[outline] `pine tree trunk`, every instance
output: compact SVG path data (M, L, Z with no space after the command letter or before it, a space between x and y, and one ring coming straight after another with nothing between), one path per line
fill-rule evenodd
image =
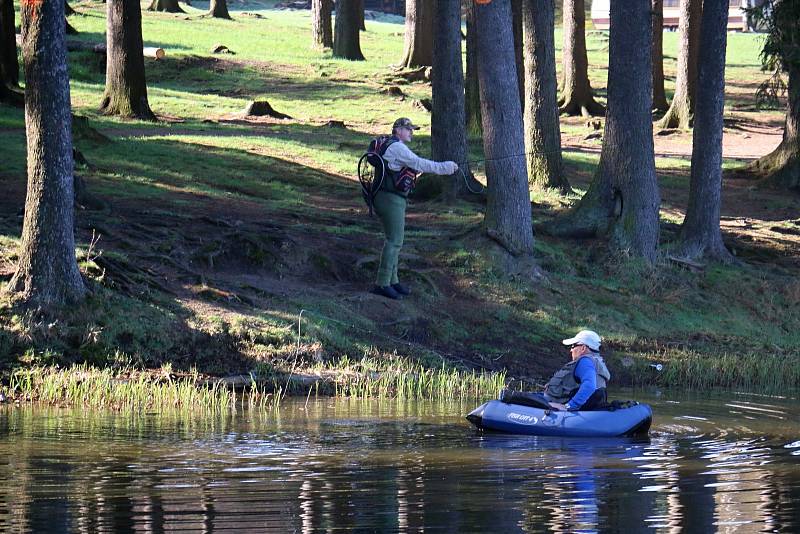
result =
M722 172L722 150L725 76L725 65L728 11L728 0L704 0L701 25L702 29L698 61L699 65L696 100L689 205L681 230L680 242L677 251L679 255L691 259L706 257L730 263L732 257L723 244L720 226L720 215Z
M107 0L107 32L106 85L100 108L103 113L154 121L156 117L151 110L148 102L143 53L143 43L141 25L141 13L139 0Z
M658 111L665 112L669 106L665 93L664 82L663 59L663 0L652 0L652 23L653 45L652 49L653 77L653 108Z
M312 47L317 49L332 48L333 44L332 21L331 13L332 5L332 0L313 0L312 9Z
M563 28L564 34L562 94L559 104L561 113L586 116L601 115L605 114L605 108L594 100L593 92L588 77L588 62L585 35L585 0L564 0L563 9Z
M763 178L766 184L778 187L800 190L800 67L788 65L788 104L782 141L774 151L752 163L746 170L758 177Z
M178 0L153 0L148 8L148 11L157 11L175 13L184 13L184 12L178 3Z
M481 191L481 185L473 180L467 162L467 140L465 120L465 102L461 39L461 0L435 0L432 82L432 117L431 130L432 156L434 160L441 161L451 160L458 163L460 170L448 178L443 185L444 197L451 202L470 193L464 180L469 180L472 191Z
M354 60L365 60L360 48L359 15L360 0L337 0L336 5L335 31L333 49L333 57Z
M559 116L557 101L557 86L554 39L554 0L524 0L522 15L524 43L525 89L525 98L524 121L529 183L539 188L555 188L564 193L570 192L571 188L563 172Z
M21 7L24 70L26 74L25 109L28 187L20 249L17 270L8 285L8 291L16 293L26 305L48 307L78 301L84 297L86 289L76 261L74 234L73 164L69 83L67 71L63 0L23 0Z
M494 2L476 6L478 66L488 187L487 207L484 224L487 235L515 256L532 255L534 244L530 201L524 152L522 111L519 100L512 32L507 31L511 24L511 11L510 2Z
M657 127L662 129L671 128L687 129L691 127L692 121L697 73L697 60L700 32L700 20L702 12L702 0L681 0L680 9L678 62L675 93L671 104L665 115L657 122Z
M24 102L24 98L19 86L19 68L15 35L15 13L13 0L0 0L0 101L21 106Z
M522 12L523 0L511 0L512 18L512 24L517 78L519 89L520 102L524 111L525 101L525 73L523 31Z
M227 0L211 0L208 15L213 18L232 19L228 11Z
M406 0L405 34L403 58L400 63L400 67L413 68L432 65L433 51L433 23L435 4L434 0Z
M612 0L608 84L608 103L600 162L587 192L570 212L549 225L546 230L553 235L576 237L596 237L611 233L611 248L652 260L655 255L658 238L659 191L656 182L651 116L651 49L650 0Z
M477 54L475 8L474 0L465 0L466 22L466 68L465 91L465 102L466 124L468 135L481 136L482 132L481 107L477 65Z
M659 216L660 196L655 169L652 117L652 55L651 0L612 0L610 18L608 113L601 163L601 167L611 176L612 186L619 196L620 211L611 228L610 249L653 262L656 258L659 235Z

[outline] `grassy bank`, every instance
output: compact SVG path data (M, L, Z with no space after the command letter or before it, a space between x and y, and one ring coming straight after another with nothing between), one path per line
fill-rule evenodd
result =
M732 387L779 390L797 387L800 371L800 212L796 196L725 181L722 225L725 241L743 263L694 269L663 259L653 267L604 256L601 241L552 239L540 230L586 190L601 147L584 119L562 119L565 166L576 193L568 198L532 191L537 254L546 278L533 284L502 278L474 245L484 206L470 203L446 205L419 197L410 207L400 276L414 287L413 297L397 303L369 294L382 241L377 221L365 215L354 175L355 163L371 137L401 115L423 124L413 149L428 156L430 115L415 103L431 95L428 83L403 83L388 66L402 57L402 24L368 20L362 43L367 62L340 61L310 49L309 12L273 10L254 4L232 11L233 21L199 19L202 10L187 6L188 16L144 12L145 46L164 46L168 58L146 63L151 106L163 120L156 124L105 117L96 112L104 84L104 60L88 51L70 54L73 107L89 126L76 131L76 145L89 163L77 169L97 203L78 210L76 233L81 270L91 282L92 294L84 303L53 315L19 310L6 298L0 301L0 360L6 386L17 398L118 407L126 402L220 406L242 401L223 386L186 389L233 374L258 377L253 401L269 407L286 373L326 375L320 394L459 398L494 394L501 380L530 385L540 383L569 356L559 342L582 327L597 330L605 338L608 358L617 382L687 388ZM739 165L760 131L780 127L781 111L756 112L753 92L760 78L757 35L730 35L726 139L742 139L743 146L726 153L726 167ZM7 281L14 270L25 190L25 139L23 111L0 106L0 129L3 133L0 211L0 280ZM662 198L662 242L674 240L688 199L690 134L679 132L655 139ZM69 19L83 41L103 41L104 4L86 1L71 4L80 14ZM592 83L603 97L608 56L601 34L589 36ZM293 120L245 119L238 114L249 100L264 97ZM665 33L667 75L675 73L676 34ZM475 173L482 179L480 140L470 140ZM210 54L216 42L230 47L236 55ZM401 87L404 99L385 95L389 86ZM329 120L344 120L345 129L328 127Z

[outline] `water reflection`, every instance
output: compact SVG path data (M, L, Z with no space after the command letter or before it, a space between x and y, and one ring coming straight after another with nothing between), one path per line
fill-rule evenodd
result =
M650 440L586 440L477 434L462 418L472 405L318 400L289 405L278 413L138 415L30 408L0 410L0 471L5 482L0 490L0 530L101 532L185 530L207 532L230 529L282 532L328 532L339 531L418 532L436 530L455 532L597 532L601 531L686 532L797 531L800 527L799 421L790 415L796 400L745 396L694 399L663 395L652 400L656 416Z

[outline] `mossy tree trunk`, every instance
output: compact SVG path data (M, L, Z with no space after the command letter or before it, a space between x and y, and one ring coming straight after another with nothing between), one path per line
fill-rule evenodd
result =
M663 112L667 110L669 106L665 93L664 82L663 57L663 0L652 0L652 31L653 39L652 54L653 100L653 109Z
M400 63L400 67L411 68L426 66L431 66L433 61L433 29L435 9L435 0L406 0L405 34L403 58Z
M609 83L608 92L609 112L606 122L606 139L603 147L606 160L601 165L610 176L619 201L619 214L612 223L609 246L611 250L652 261L656 259L659 236L659 218L660 196L655 169L652 118L652 102L651 55L652 41L650 0L616 0L611 2L609 56Z
M23 105L24 98L19 86L19 67L15 35L15 12L13 0L0 0L0 101L15 105Z
M534 244L530 201L524 153L522 109L520 105L512 31L507 31L511 24L511 7L509 2L495 2L475 6L477 29L478 68L482 111L484 152L486 156L486 171L488 186L488 195L484 226L487 235L514 256L531 256Z
M462 62L461 31L461 0L435 0L435 6L433 36L434 35L432 81L432 156L435 161L450 160L459 163L460 171L446 179L443 189L445 198L450 202L461 196L469 194L463 177L470 178L470 170L467 164L467 142L465 116L464 78Z
M184 13L183 9L179 5L178 0L152 0L148 8L149 11L158 11L174 13Z
M211 0L208 15L213 18L231 19L228 9L227 0Z
M529 182L537 188L555 188L564 194L572 190L563 171L559 116L557 101L557 85L554 37L554 0L523 0L522 12L524 44L525 88L524 114L525 140Z
M19 258L16 271L7 287L8 291L17 294L26 305L48 307L81 300L86 295L86 287L79 271L76 259L74 233L73 163L69 82L67 70L63 0L22 0L21 5L23 63L26 76L25 111L28 185Z
M466 68L465 91L465 102L466 124L468 135L479 136L482 134L482 127L480 97L477 63L477 50L475 8L474 0L466 0L465 8L466 14Z
M588 76L588 63L585 34L585 0L564 0L563 7L563 28L564 36L563 59L563 77L561 85L562 94L559 102L560 112L570 115L579 115L588 116L601 115L605 114L605 108L595 100Z
M687 129L691 127L697 79L697 59L700 35L700 20L702 12L702 0L681 0L680 7L678 62L675 93L669 108L664 116L658 121L657 126L662 129L673 128Z
M782 141L775 150L752 163L746 170L764 179L767 184L796 190L800 190L800 61L795 65L789 64L787 68L788 72L788 104Z
M365 60L360 47L359 16L360 0L337 0L336 5L336 10L333 52L333 57L342 58L352 60Z
M651 77L651 53L650 0L616 0L611 3L611 25L609 49L608 103L600 161L589 188L577 205L571 211L548 226L548 232L555 235L577 237L596 237L608 235L611 249L652 261L655 257L659 232L658 212L660 203L655 171L651 115L652 94Z
M107 30L106 85L100 108L102 113L153 121L157 120L148 103L143 54L143 44L141 24L141 13L139 0L107 0Z
M317 49L332 48L333 44L333 39L331 9L333 4L332 0L313 0L312 7L312 47Z
M728 8L728 0L705 0L703 6L695 114L689 205L681 229L680 241L676 251L682 257L693 259L705 257L729 263L733 259L723 243L720 227L720 215L722 172L722 149L726 51Z

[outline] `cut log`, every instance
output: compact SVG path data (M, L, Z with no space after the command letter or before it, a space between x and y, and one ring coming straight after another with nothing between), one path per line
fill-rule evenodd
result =
M246 116L269 116L278 119L291 119L292 117L277 111L265 99L260 101L253 101L248 104L243 113Z
M99 54L106 54L106 43L91 43L67 38L66 45L68 51L87 51ZM143 47L143 55L158 60L165 58L165 49L158 47ZM22 46L22 38L21 34L16 34L15 37L17 46Z

